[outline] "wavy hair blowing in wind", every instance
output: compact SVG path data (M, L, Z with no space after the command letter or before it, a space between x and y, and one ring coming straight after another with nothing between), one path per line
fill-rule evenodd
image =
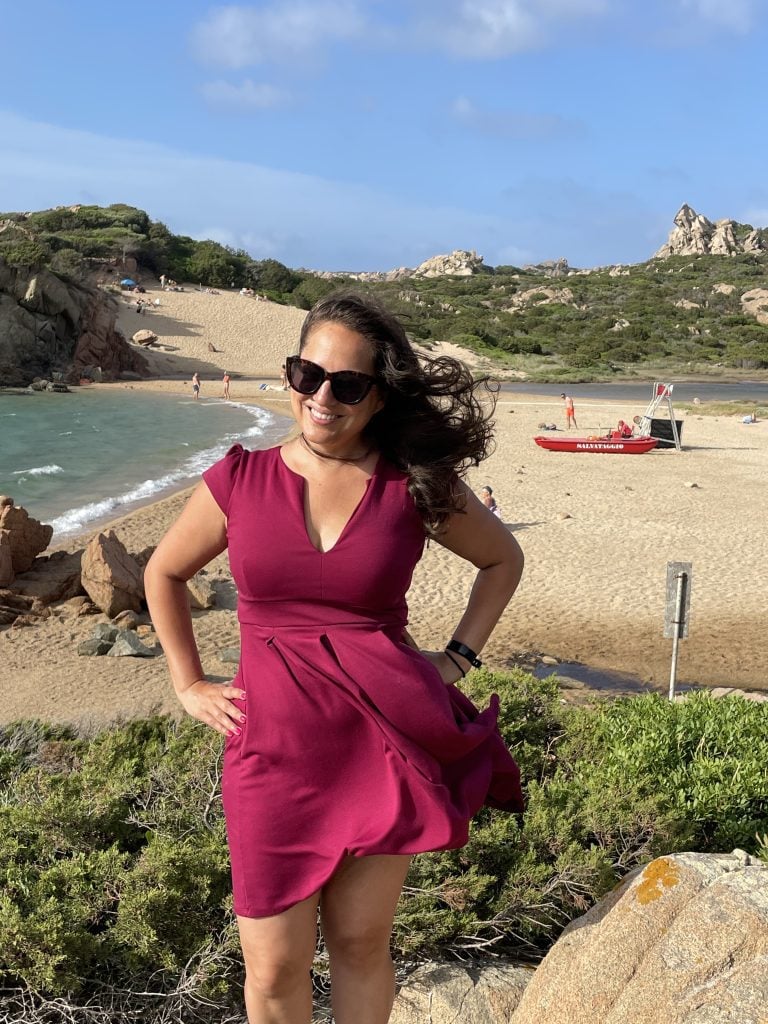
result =
M429 358L416 356L400 319L371 297L347 292L328 295L312 308L302 326L299 345L302 350L313 330L325 322L338 323L362 336L373 346L377 384L386 403L366 427L366 436L395 467L409 475L409 490L428 533L439 533L449 515L462 510L464 501L457 479L472 465L478 465L492 451L492 419L497 387L487 376L475 379L462 363L450 357Z

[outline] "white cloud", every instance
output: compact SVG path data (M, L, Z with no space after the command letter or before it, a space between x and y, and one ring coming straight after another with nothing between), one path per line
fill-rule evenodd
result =
M516 139L542 139L582 133L584 129L582 124L554 114L535 114L506 110L493 110L481 108L465 96L460 96L453 101L450 108L451 116L462 125L481 134Z
M428 257L457 248L478 249L490 264L496 261L497 249L516 235L513 226L495 213L408 201L374 187L267 167L254 163L202 156L150 142L108 137L37 122L0 111L0 136L3 140L3 159L0 163L0 189L7 206L22 210L35 210L78 201L85 195L99 206L122 202L136 205L167 224L171 230L201 239L215 231L216 238L238 248L245 248L257 258L273 256L290 266L337 270L374 270L416 265Z
M281 63L299 58L312 60L321 56L322 49L327 42L337 39L346 40L356 38L363 30L365 19L356 0L278 0L271 5L257 7L232 5L216 8L192 30L192 46L197 56L206 63L233 69L239 69L264 63Z
M238 84L230 83L222 80L206 82L201 87L201 93L209 104L214 107L237 108L248 110L265 110L286 105L289 100L288 94L268 83L255 83L248 78Z
M691 11L702 19L715 25L740 33L747 33L752 26L755 12L755 0L680 0L683 10Z
M445 50L454 55L465 58L486 59L500 58L543 45L551 31L564 21L602 14L607 10L607 0L444 0L435 9L422 14L415 22L414 30L423 45Z

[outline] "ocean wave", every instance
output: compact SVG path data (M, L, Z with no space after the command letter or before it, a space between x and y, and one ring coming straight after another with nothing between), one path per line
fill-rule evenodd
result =
M175 469L160 476L142 481L121 494L86 504L69 511L50 521L56 535L78 533L87 530L94 521L103 519L115 512L128 511L128 507L145 502L162 492L199 478L201 473L224 455L229 448L236 442L264 435L268 428L275 425L275 418L269 411L240 403L231 403L248 413L254 421L252 426L227 435L212 446L190 455Z
M44 466L12 471L12 475L17 476L33 476L54 475L65 472L62 466L54 464Z

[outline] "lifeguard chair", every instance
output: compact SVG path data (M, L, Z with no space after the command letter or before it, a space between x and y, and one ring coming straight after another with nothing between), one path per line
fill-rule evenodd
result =
M668 383L654 382L651 400L643 415L635 419L639 436L645 436L656 437L668 447L674 446L678 451L682 451L681 438L682 421L676 420L672 402L673 385ZM669 422L656 416L660 406L664 406L669 414Z

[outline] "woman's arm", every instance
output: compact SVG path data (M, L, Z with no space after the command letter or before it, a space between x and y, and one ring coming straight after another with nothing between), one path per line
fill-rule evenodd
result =
M523 552L512 534L497 517L488 514L488 510L463 482L461 487L466 499L465 511L451 515L444 531L435 538L438 543L476 566L479 570L473 586L467 606L452 636L478 654L482 649L519 584L524 564ZM456 682L461 673L445 652L424 652L436 666L446 682ZM452 651L451 656L465 672L471 668L469 660Z
M241 711L230 702L234 698L245 699L245 692L238 688L206 682L194 636L186 583L197 571L226 549L227 541L225 517L205 484L201 483L195 490L180 516L162 539L147 565L144 578L145 592L153 624L165 653L173 684L180 701L189 713L224 735L238 731L238 722L244 721Z

